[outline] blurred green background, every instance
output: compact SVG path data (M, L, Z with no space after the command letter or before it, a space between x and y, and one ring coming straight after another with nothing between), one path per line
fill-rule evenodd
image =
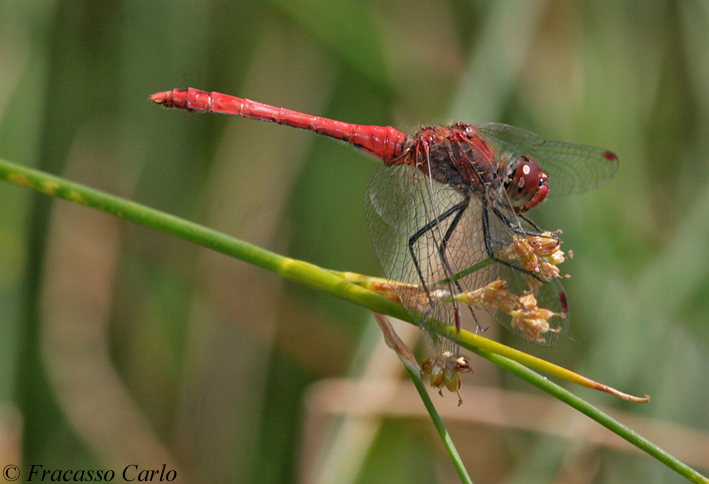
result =
M362 193L378 162L341 143L303 131L243 119L163 110L147 101L152 92L191 87L222 92L349 122L390 125L409 133L424 125L453 121L510 123L551 138L605 147L620 155L620 170L609 185L583 196L550 200L529 215L544 228L563 229L564 246L576 256L564 265L573 317L570 337L555 349L535 349L493 327L488 334L627 392L653 396L648 405L631 405L604 394L569 386L573 392L604 408L622 412L620 420L707 474L709 470L709 253L709 4L705 1L563 1L363 0L177 1L3 0L0 4L0 156L114 193L284 254L330 268L381 276L364 221ZM114 469L120 483L122 468L175 469L180 482L280 483L291 482L456 482L453 467L401 368L366 310L297 286L235 260L112 217L3 183L0 201L0 464L42 465L44 469ZM475 483L573 483L684 482L663 465L626 447L609 432L479 358L473 358L475 374L464 376L464 406L455 409L455 396L436 397ZM399 323L396 328L415 345L417 330Z

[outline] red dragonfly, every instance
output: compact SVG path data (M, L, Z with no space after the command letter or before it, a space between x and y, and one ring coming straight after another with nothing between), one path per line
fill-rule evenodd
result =
M383 165L373 176L366 189L365 200L367 220L375 250L394 291L424 331L437 357L423 361L423 372L431 375L432 386L457 391L461 384L457 372L469 371L469 359L460 355L458 341L440 336L435 330L437 321L453 326L458 334L461 328L461 308L468 307L479 329L478 317L486 312L514 333L539 345L552 346L563 338L569 326L569 308L557 266L565 259L557 233L542 230L524 214L549 196L569 195L597 187L609 180L618 168L618 157L607 150L544 139L528 131L500 123L462 124L421 128L412 138L391 127L357 125L318 117L231 96L189 88L158 93L151 96L152 102L193 112L209 112L236 115L314 131L344 141L383 160Z

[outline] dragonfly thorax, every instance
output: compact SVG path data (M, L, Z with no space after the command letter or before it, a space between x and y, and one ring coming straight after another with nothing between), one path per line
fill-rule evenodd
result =
M471 130L468 125L458 123L448 126L437 126L421 128L416 134L406 156L398 162L412 165L426 175L439 182L452 187L462 192L478 192L482 190L482 183L494 191L503 185L497 174L499 167L489 146Z

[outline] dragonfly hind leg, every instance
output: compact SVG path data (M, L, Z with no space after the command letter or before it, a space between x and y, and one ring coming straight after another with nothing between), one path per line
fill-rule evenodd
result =
M408 246L417 274L426 294L430 301L432 301L431 296L414 250L414 246L417 241L428 232L432 230L448 218L455 214L451 223L438 246L438 254L447 274L447 278L453 281L457 290L462 293L463 290L459 282L454 279L454 273L448 261L445 253L448 243L470 203L470 195L465 193L465 198L460 202L444 212L441 216L431 221L421 228L413 235L409 239ZM476 325L476 331L483 332L487 329L481 326L472 308L468 307ZM460 320L460 312L456 303L456 328L459 332L461 327Z

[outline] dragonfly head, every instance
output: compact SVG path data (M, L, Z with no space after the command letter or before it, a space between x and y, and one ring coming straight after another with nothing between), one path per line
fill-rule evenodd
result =
M527 156L519 156L516 166L510 174L504 185L508 197L515 212L520 213L526 212L544 200L548 192L547 175L541 169L535 160Z

